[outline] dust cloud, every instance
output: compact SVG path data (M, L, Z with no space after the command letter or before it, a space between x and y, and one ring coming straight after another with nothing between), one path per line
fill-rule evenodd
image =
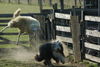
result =
M10 49L9 53L10 55L8 56L14 60L19 61L30 61L34 60L34 56L36 55L35 51L32 51L31 49L20 46L20 47L15 48L17 49Z

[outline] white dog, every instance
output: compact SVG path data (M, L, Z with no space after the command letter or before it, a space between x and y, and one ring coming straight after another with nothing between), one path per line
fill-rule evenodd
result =
M29 33L27 34L34 33L36 31L40 30L40 22L36 19L29 16L20 16L20 13L21 9L18 9L14 12L13 17L10 21L9 21L7 26L0 31L2 32L8 28L10 27L13 28L19 28L19 32L20 31L18 35L17 42L16 44L18 45L19 39L21 34L24 33Z

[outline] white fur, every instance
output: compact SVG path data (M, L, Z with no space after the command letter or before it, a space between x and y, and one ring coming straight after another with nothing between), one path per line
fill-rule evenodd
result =
M8 28L10 27L13 28L19 28L20 31L17 39L17 44L18 44L20 36L22 33L32 33L36 31L40 30L40 22L36 19L32 17L28 16L20 16L20 13L21 9L19 9L14 12L12 20L9 21L7 26L0 31L2 32Z

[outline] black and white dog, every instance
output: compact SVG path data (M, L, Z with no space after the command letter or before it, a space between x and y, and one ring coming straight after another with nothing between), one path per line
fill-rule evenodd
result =
M57 62L55 63L59 63L60 62L64 64L65 62L65 56L63 52L63 47L61 42L57 41L57 42L50 43L46 43L40 46L39 51L40 55L36 55L35 58L35 60L40 62L40 61L44 60L44 64L49 66L53 66L51 62L51 59L53 59Z

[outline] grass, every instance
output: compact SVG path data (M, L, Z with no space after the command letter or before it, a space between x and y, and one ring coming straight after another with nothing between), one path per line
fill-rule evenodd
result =
M0 45L0 48L16 48L17 46L18 45L10 44L3 44L5 45Z
M82 62L81 63L81 64L85 64L86 66L87 67L98 67L97 63L93 63L89 61L85 60Z
M12 41L16 41L17 37L17 35L12 35L6 36L8 35L4 35L1 37L8 39ZM28 35L23 35L20 37L20 41L28 41Z
M41 66L45 67L43 65L34 63L33 61L29 62L22 62L18 61L6 60L0 60L0 67L43 67Z
M35 5L37 6L33 5L21 4L16 4L8 3L10 4L6 3L0 3L0 14L13 13L16 9L21 8L22 9L22 13L32 13L39 12L39 6Z

